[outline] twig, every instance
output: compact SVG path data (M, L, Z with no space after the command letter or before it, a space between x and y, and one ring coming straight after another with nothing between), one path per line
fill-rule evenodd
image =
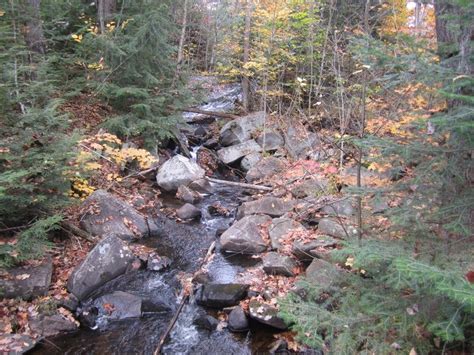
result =
M153 354L154 355L158 355L160 352L164 343L168 337L177 321L178 318L185 304L189 300L190 295L186 292L184 288L181 293L182 300L181 301L178 308L170 322L165 332L162 336L158 345ZM215 247L216 243L215 240L209 247L205 257L202 262L199 269L195 272L193 276L199 271L203 268L203 267L208 261Z
M80 237L88 241L93 243L97 242L97 239L92 236L92 235L81 229L68 222L63 221L63 222L59 223L62 228L62 229L72 234Z

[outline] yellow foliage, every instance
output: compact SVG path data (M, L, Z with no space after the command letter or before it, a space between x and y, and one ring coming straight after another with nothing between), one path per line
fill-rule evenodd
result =
M71 36L73 40L79 43L81 43L83 38L83 35L81 34L72 34Z

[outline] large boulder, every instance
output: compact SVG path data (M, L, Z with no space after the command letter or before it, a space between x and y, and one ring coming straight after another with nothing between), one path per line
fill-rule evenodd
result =
M322 218L318 224L318 231L322 234L324 234L338 238L344 239L348 239L358 237L358 229L342 221L329 218Z
M249 169L246 175L246 180L251 182L262 179L268 176L272 176L273 175L281 172L285 169L286 165L285 160L274 157L268 157L261 160L256 164Z
M222 250L229 252L233 252L247 254L251 254L263 252L267 249L267 246L261 235L261 225L271 222L271 217L259 215L261 216L247 216L236 222L227 230L221 235L220 241Z
M265 118L264 112L256 112L246 116L230 121L223 126L220 132L220 142L222 146L228 146L242 143L250 139L251 139L253 133L262 127L263 127Z
M251 318L258 322L272 327L281 330L286 330L287 326L283 320L278 315L278 309L268 304L261 302L257 300L251 300L249 304L249 314Z
M255 201L246 202L241 205L238 210L237 214L237 218L239 219L249 215L262 214L268 215L274 217L279 217L292 210L294 206L294 201L286 201L282 199L274 197L268 196Z
M52 272L52 263L49 259L40 265L35 267L27 266L9 269L7 273L8 278L4 279L0 279L0 298L21 298L27 300L33 299L33 298L46 295L50 287Z
M259 162L262 160L262 156L261 154L256 152L257 153L252 153L244 157L241 162L241 167L244 171L248 171L253 167Z
M98 308L101 314L107 315L108 318L112 319L116 319L137 318L141 316L142 303L142 299L135 295L128 293L120 291L116 291L114 292L100 297L94 301L95 306Z
M229 164L236 161L241 158L252 153L256 153L262 151L262 148L257 144L255 140L249 140L242 143L235 145L226 147L219 150L217 152L219 159L225 164Z
M228 317L228 327L230 331L235 332L243 332L248 330L249 328L249 322L247 317L244 311L240 306L236 306L230 313Z
M89 253L86 258L73 272L68 281L67 288L72 293L80 300L83 300L92 292L105 283L119 276L125 272L128 266L133 260L133 256L128 246L121 239L114 236L109 236L100 241Z
M279 148L284 146L284 140L282 136L277 132L273 130L268 130L264 132L263 131L257 139L257 143L261 146L263 150L268 151L273 151L279 149Z
M330 289L341 281L342 277L342 272L335 266L327 261L315 258L311 263L306 270L305 280L310 284L325 290L329 290Z
M282 255L275 252L271 252L264 256L263 261L263 268L266 273L272 275L281 275L291 277L295 275L294 271L296 264L290 257Z
M326 179L322 177L318 177L317 179L313 178L308 180L305 180L294 185L290 190L293 196L296 198L302 199L308 197L319 197L327 193L329 185L329 183Z
M93 235L101 237L108 235L113 235L126 240L142 237L157 232L157 228L152 220L146 218L126 202L103 190L97 190L84 201L83 208L85 212L80 223L81 227L88 232Z
M213 308L221 308L226 307L233 306L239 303L246 295L249 286L242 284L205 284L200 287L196 293L195 298L197 303L200 305Z
M59 314L48 316L39 317L41 318L31 320L29 324L31 329L35 333L45 337L49 337L57 335L63 333L67 332L71 332L77 330L79 323L73 319L67 318Z
M197 163L181 155L177 155L166 162L159 168L156 178L157 184L166 191L175 191L182 185L187 185L196 180L204 178L205 172Z
M302 231L306 228L300 223L290 218L284 217L280 218L276 218L272 220L272 223L269 228L269 233L271 241L272 249L276 250L281 247L281 239L285 236L294 231Z
M355 210L353 200L350 198L332 202L327 204L323 207L322 212L330 216L344 216L349 217L354 215L355 214Z
M285 137L285 141L286 147L290 155L294 159L303 159L309 156L312 152L316 151L319 147L320 143L319 139L315 133L300 132L294 127L290 126L287 131Z

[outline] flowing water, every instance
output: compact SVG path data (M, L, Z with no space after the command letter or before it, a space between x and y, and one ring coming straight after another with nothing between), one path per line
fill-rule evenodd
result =
M96 297L116 291L124 291L141 297L143 301L143 314L140 318L115 321L99 318L96 329L82 327L79 331L49 339L42 345L32 352L38 354L152 354L159 342L179 304L180 283L176 277L183 272L191 274L197 270L211 243L218 240L218 232L228 228L234 219L234 213L229 216L211 216L207 207L217 202L233 213L245 195L243 191L234 187L221 186L214 186L214 191L196 205L202 212L202 220L189 223L180 223L161 215L156 220L164 232L162 236L144 239L140 242L149 247L155 248L159 255L166 256L172 260L170 267L163 272L143 270L125 274L104 285L91 296L84 304L91 304ZM192 299L184 307L169 337L161 352L165 354L238 354L267 353L273 337L272 331L258 324L251 324L250 332L241 334L230 333L227 329L211 331L198 328L193 323L194 318L202 313L216 316L215 311L206 309L196 305ZM217 246L213 259L207 267L210 280L217 283L232 283L238 274L258 262L254 259L223 254ZM212 92L211 99L201 108L209 110L228 110L240 94L238 86L231 84L224 87L222 91ZM164 195L163 199L165 207L178 207L182 204L173 197ZM195 158L199 146L190 151Z

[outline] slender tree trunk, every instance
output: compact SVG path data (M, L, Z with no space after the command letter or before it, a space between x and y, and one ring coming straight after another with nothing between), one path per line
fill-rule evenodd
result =
M109 21L113 16L116 10L116 0L97 0L97 12L100 30L101 33L105 33L107 21Z
M40 10L41 0L26 0L26 7L27 20L25 26L24 32L25 40L29 49L34 52L41 54L46 54L46 47L42 24L41 19Z
M187 22L188 1L189 0L184 0L184 9L182 23L181 33L178 50L178 56L177 60L178 64L178 68L180 66L182 62L184 57L183 52L184 54L184 46L186 34Z
M243 67L249 61L250 53L250 43L251 21L251 14L252 0L247 0L246 5L245 25L244 34L243 62ZM244 74L242 78L242 84L243 94L242 94L244 110L249 111L250 107L250 81L247 75Z

